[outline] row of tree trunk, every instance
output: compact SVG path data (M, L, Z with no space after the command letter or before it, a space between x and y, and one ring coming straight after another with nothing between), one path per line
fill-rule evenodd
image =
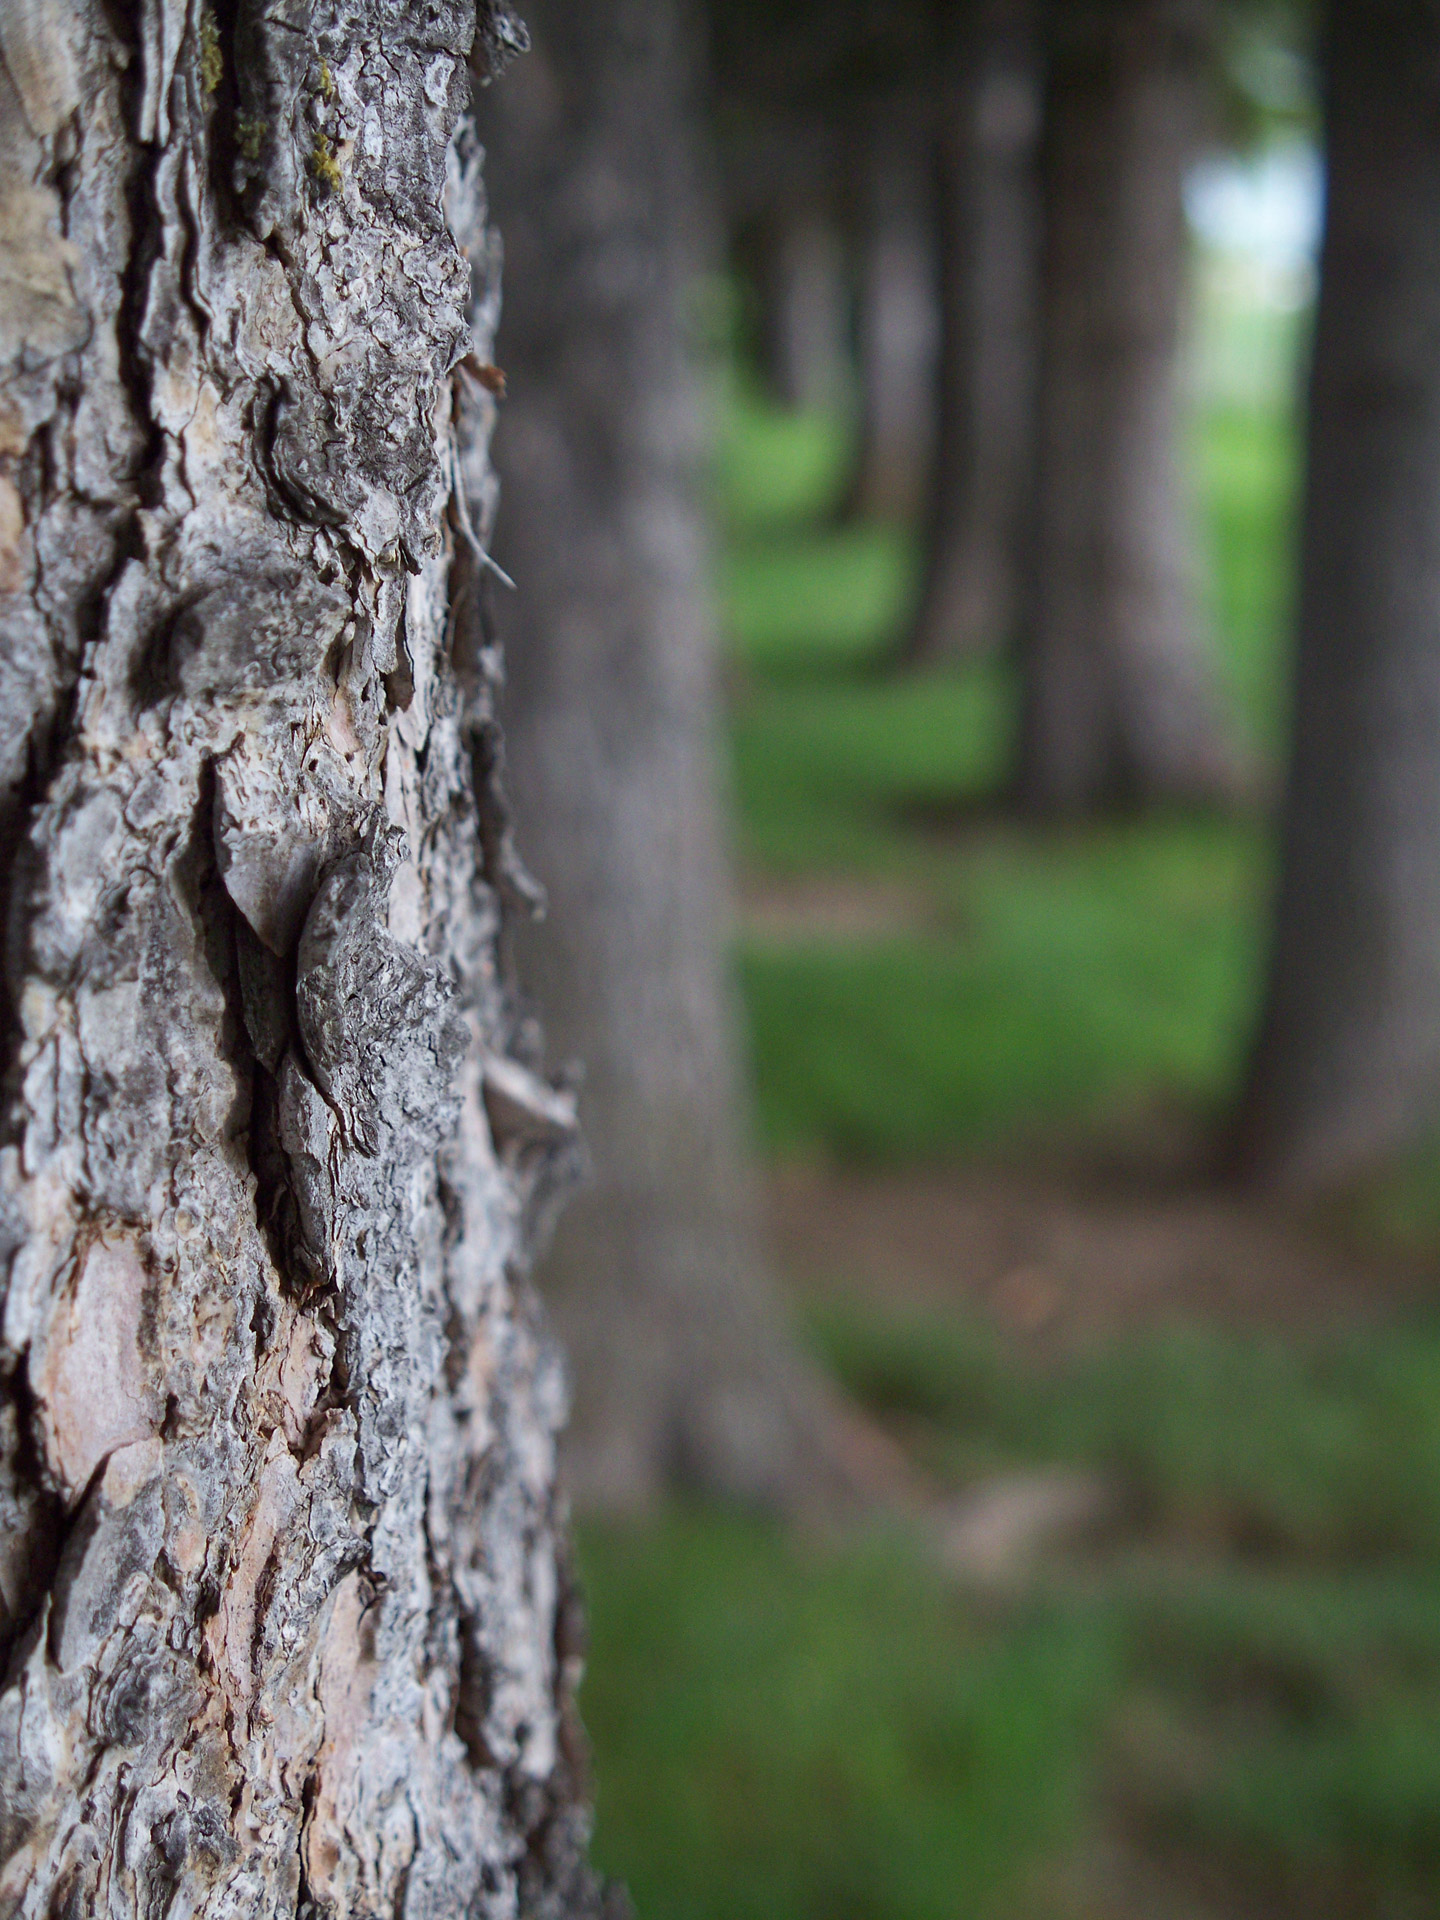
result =
M765 1271L747 1154L738 1034L727 972L732 896L719 771L719 662L702 491L707 437L687 310L718 243L706 195L694 17L650 0L536 0L526 9L533 47L481 114L492 192L507 242L510 287L500 343L509 384L499 441L505 488L496 549L519 586L496 610L509 664L504 710L525 848L549 898L544 920L516 930L517 973L540 1006L557 1063L578 1061L590 1167L582 1189L565 1210L544 1270L547 1299L574 1363L575 1397L566 1444L569 1484L587 1506L641 1511L679 1484L792 1512L833 1506L848 1489L838 1419L820 1382L794 1351Z
M1048 8L1029 0L958 0L937 10L932 73L862 112L861 183L846 193L857 240L858 447L847 512L922 519L922 579L901 658L916 665L1019 649L1025 690L1016 782L1018 799L1036 814L1076 814L1130 802L1232 803L1244 793L1246 772L1201 619L1191 520L1180 462L1180 348L1188 271L1182 181L1202 138L1213 57L1213 10L1195 0L1090 0ZM837 274L804 278L809 257L792 248L779 306L766 329L804 350L799 318L841 298Z
M851 502L861 511L902 514L924 497L924 577L904 656L919 663L1017 647L1023 684L1017 795L1035 813L1069 815L1120 802L1234 802L1255 786L1219 692L1198 613L1193 546L1179 458L1179 349L1187 263L1181 185L1202 130L1215 12L1192 0L966 0L940 9L938 123L908 103L909 173L897 155L896 116L880 116L868 220L861 222L861 455ZM1323 35L1329 202L1311 386L1292 753L1269 987L1231 1158L1255 1176L1311 1191L1356 1177L1416 1138L1440 1108L1440 722L1436 517L1425 504L1440 481L1435 388L1440 291L1431 202L1436 170L1433 10L1399 0L1330 9ZM886 307L876 281L889 272L892 307L929 299L940 320L936 374L868 316ZM936 187L929 217L919 165L933 123Z
M1253 1175L1302 1193L1328 1192L1375 1171L1415 1144L1440 1118L1440 9L1417 0L1334 1L1326 13L1324 55L1327 205L1309 397L1290 771L1283 813L1281 876L1265 1007L1236 1142L1236 1161Z
M579 1056L592 1157L589 1188L564 1216L547 1267L547 1290L576 1364L570 1476L586 1502L633 1511L682 1483L795 1510L851 1500L874 1483L835 1409L787 1340L765 1269L744 1160L745 1111L723 963L729 899L715 744L717 658L697 476L702 445L685 294L714 249L687 17L651 0L577 23L563 0L536 9L537 52L492 102L485 130L516 277L502 343L512 382L502 442L509 498L499 540L521 592L496 609L511 659L507 712L529 850L552 899L550 919L515 936L521 972L543 1006L557 1060ZM938 445L923 612L936 651L963 652L1023 631L1022 796L1037 813L1072 814L1115 803L1233 801L1245 776L1198 618L1179 446L1179 346L1186 273L1182 178L1200 138L1208 45L1205 12L1181 0L1094 0L1043 17L1044 88L1035 90L1036 16L1007 0L979 0L948 13L944 137L938 149L946 276ZM1350 994L1374 997L1352 1025L1313 1018L1315 979L1334 985L1339 945L1296 919L1319 866L1299 848L1288 861L1272 999L1236 1151L1263 1178L1311 1178L1286 1142L1301 1123L1306 1049L1350 1044L1368 1079L1410 1089L1407 1119L1377 1130L1374 1098L1353 1129L1357 1151L1392 1145L1436 1097L1429 1047L1369 1046L1367 1018L1416 1037L1418 958L1393 988L1347 960ZM891 374L924 366L921 243L913 227L914 98L892 89L861 125L877 255L867 320ZM862 472L870 506L903 504L906 416L877 385ZM1291 811L1336 861L1334 752L1320 758L1333 790ZM1320 552L1333 568L1358 520L1341 472ZM1355 941L1386 955L1398 901ZM1327 415L1324 324L1314 409L1320 435ZM1303 690L1295 791L1310 778L1305 713ZM1363 857L1373 898L1388 870L1368 842ZM1322 1106L1340 1081L1332 1065L1311 1099ZM1361 1163L1314 1159L1317 1178ZM1396 798L1390 832L1415 831ZM813 188L814 160L784 176ZM1333 137L1346 155L1342 102Z

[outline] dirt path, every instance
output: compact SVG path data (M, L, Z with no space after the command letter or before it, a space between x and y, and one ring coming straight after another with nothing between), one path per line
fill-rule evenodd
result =
M884 1171L789 1166L774 1172L768 1183L769 1218L778 1263L802 1299L856 1297L914 1310L964 1306L991 1313L1014 1334L1063 1344L1176 1321L1306 1330L1390 1314L1440 1296L1440 1271L1419 1261L1364 1259L1318 1226L1165 1171L1006 1166Z

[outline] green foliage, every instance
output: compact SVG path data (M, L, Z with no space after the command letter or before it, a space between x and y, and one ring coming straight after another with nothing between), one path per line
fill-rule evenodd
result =
M1216 11L1215 109L1230 141L1239 147L1258 146L1279 136L1319 136L1319 80L1315 68L1315 6L1312 0L1222 0Z

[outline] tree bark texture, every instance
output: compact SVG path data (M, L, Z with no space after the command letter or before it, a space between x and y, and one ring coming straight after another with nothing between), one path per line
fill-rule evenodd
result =
M708 226L693 124L691 22L673 0L539 0L527 10L534 48L504 87L491 90L483 123L496 209L507 235L510 292L499 346L509 382L499 441L507 494L496 547L519 587L497 609L507 643L509 760L530 859L551 900L551 916L518 944L519 969L560 1049L583 1060L582 1120L593 1156L593 1179L561 1221L542 1281L575 1368L575 1409L566 1458L576 1499L608 1509L642 1509L679 1483L786 1508L828 1490L828 1408L793 1352L763 1275L742 1146L735 1029L724 966L730 890L717 784L718 663L699 490L704 445L697 378L687 350L687 319Z
M1311 383L1295 706L1276 930L1267 1001L1240 1130L1244 1157L1257 1178L1313 1191L1358 1177L1404 1148L1440 1111L1440 580L1440 9L1428 0L1372 0L1330 7L1326 35L1327 213Z
M873 109L869 138L860 148L861 172L852 192L855 208L857 428L858 440L854 470L844 507L845 517L907 520L918 510L925 492L932 457L938 301L933 233L928 102L911 96Z
M936 447L927 518L923 585L905 651L916 662L995 651L1013 637L1018 618L1020 547L1032 471L1038 229L1035 171L1040 86L1031 7L1022 0L972 0L947 12L936 172L937 223L940 242L940 343Z
M1021 794L1036 811L1074 812L1117 801L1214 801L1231 797L1240 772L1202 636L1179 450L1179 345L1186 272L1182 178L1197 135L1203 78L1204 14L1186 0L1085 0L1051 7L1042 147L1043 255L1033 602L1024 635Z
M488 510L490 396L467 369L488 363L496 260L466 116L475 9L459 0L395 9L361 0L255 0L217 14L194 1L10 0L0 17L0 556L5 627L0 676L8 997L0 1357L0 1905L3 1916L488 1916L593 1912L567 1707L575 1638L551 1473L562 1386L524 1289L527 1223L564 1117L554 1094L508 1053L511 1023L495 956L503 837L493 790L492 664L473 617ZM515 27L486 9L475 56L493 60Z

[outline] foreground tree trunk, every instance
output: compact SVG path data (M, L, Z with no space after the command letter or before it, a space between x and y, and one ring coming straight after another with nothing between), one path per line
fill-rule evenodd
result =
M493 254L465 112L475 11L458 0L407 13L336 0L302 30L275 10L31 3L0 16L0 160L6 264L0 282L3 873L8 899L3 1325L0 1352L0 1913L29 1916L564 1915L594 1911L566 1714L573 1642L551 1476L560 1388L523 1289L527 1217L564 1112L515 1060L496 965L499 826L490 785L490 682L473 615L490 400L462 366L487 362ZM477 53L488 59L514 29L486 9Z
M1254 1177L1307 1192L1359 1177L1402 1149L1440 1112L1440 555L1440 15L1433 6L1368 0L1330 7L1326 42L1327 215L1312 377L1292 763L1286 803L1276 934L1266 1008L1241 1123L1241 1155Z
M704 221L689 108L692 67L686 21L672 0L539 0L527 10L535 46L505 86L488 96L483 129L511 269L501 350L510 386L502 423L506 502L498 539L519 590L499 610L508 643L510 760L530 858L551 899L552 916L520 945L520 967L560 1048L584 1060L582 1118L595 1159L589 1189L565 1211L544 1280L574 1365L577 1391L567 1462L577 1498L609 1509L641 1509L679 1482L790 1509L830 1497L836 1478L828 1407L791 1350L761 1269L742 1150L734 1026L725 982L729 889L716 789L717 658L698 493L702 449L697 381L686 354L685 325Z
M947 10L937 176L941 269L941 325L937 442L925 538L924 572L919 602L904 652L916 662L996 650L1013 636L1018 616L1021 527L1032 468L1037 228L1034 169L1039 103L1031 5L1024 0L970 0Z
M1232 799L1240 772L1201 636L1179 458L1179 346L1186 254L1181 182L1197 133L1203 65L1203 14L1188 0L1070 0L1051 6L1042 165L1044 241L1033 603L1023 641L1022 800L1038 811L1073 812L1117 801Z

